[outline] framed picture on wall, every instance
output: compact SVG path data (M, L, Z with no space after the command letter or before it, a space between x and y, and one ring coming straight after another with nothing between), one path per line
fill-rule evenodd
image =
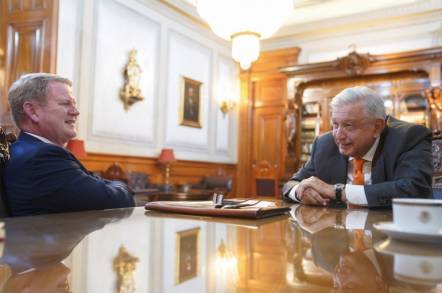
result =
M200 228L198 227L193 229L177 232L176 251L176 285L196 277L198 275L199 257L199 236Z
M201 108L201 92L202 82L197 81L187 77L182 76L181 81L181 88L180 111L180 125L198 128L202 128L201 121L201 115L202 117Z

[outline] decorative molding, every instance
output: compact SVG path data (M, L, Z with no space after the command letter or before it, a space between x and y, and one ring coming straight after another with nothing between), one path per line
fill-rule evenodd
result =
M341 70L345 71L347 75L359 75L361 74L367 69L371 62L371 59L370 54L358 54L358 53L354 51L350 53L348 54L350 55L340 58L338 58L337 61L336 67L340 70Z
M378 55L351 53L359 57L352 57L353 61L339 61L339 59L332 61L314 63L300 64L279 69L280 71L290 76L303 76L302 81L305 83L311 80L318 80L319 76L321 80L325 80L324 73L327 73L327 79L339 78L344 77L349 77L345 69L354 71L358 70L365 75L369 74L373 75L380 74L385 74L386 70L390 73L402 73L412 72L416 73L421 72L428 76L431 75L432 62L442 62L442 46L432 48L396 53ZM347 64L346 66L340 65L340 62Z
M169 147L181 147L209 152L209 129L213 127L214 121L210 119L209 115L213 97L212 90L213 53L212 49L193 37L185 35L179 31L168 29L168 70L167 91L166 96L167 102L165 116L170 118L166 121L165 128L164 144ZM205 85L201 88L200 97L200 119L202 128L191 128L180 125L179 113L181 92L181 76L185 76L198 81Z
M265 41L265 43L271 43L278 40L294 38L298 41L308 39L324 37L326 35L340 34L364 30L372 30L378 27L386 28L396 26L399 24L404 25L440 20L440 16L442 13L442 6L440 0L422 0L401 6L397 6L386 9L380 9L375 11L358 13L344 16L321 19L302 23L296 23L283 27L271 38Z

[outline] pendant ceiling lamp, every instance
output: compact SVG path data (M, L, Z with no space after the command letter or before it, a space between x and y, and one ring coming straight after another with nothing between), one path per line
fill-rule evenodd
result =
M197 11L202 18L207 21L213 32L222 38L232 41L232 58L240 63L241 68L245 70L249 68L252 62L258 58L260 49L260 39L270 37L282 24L286 16L293 10L293 0L197 0Z

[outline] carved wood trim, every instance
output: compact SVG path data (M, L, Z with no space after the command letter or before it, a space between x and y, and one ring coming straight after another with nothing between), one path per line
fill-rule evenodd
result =
M347 60L354 59L357 55L358 65L364 67L364 70L360 73L365 75L384 74L395 72L408 71L417 71L421 70L430 74L430 69L433 62L441 62L442 58L442 47L437 47L433 48L390 54L376 55L364 54L360 54L353 52L346 56L332 61L304 64L300 64L283 68L280 71L290 76L298 76L305 82L310 80L323 79L329 79L341 77L348 77L347 72L339 64ZM351 61L346 61L347 65Z
M358 54L357 52L353 51L347 56L340 58L337 59L337 61L336 68L343 71L348 75L359 75L363 73L369 66L372 61L370 54Z

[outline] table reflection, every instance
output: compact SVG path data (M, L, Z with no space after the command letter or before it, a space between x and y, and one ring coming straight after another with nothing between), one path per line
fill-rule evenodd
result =
M296 291L325 292L440 292L442 281L442 249L435 245L402 242L391 240L373 228L374 223L391 220L391 211L335 209L294 205L290 217L286 216L257 220L243 220L207 217L196 217L145 211L141 208L86 212L19 218L5 219L6 238L3 256L0 260L0 286L4 292L116 292L118 288L118 273L112 268L122 246L138 262L131 275L135 292L292 292Z

